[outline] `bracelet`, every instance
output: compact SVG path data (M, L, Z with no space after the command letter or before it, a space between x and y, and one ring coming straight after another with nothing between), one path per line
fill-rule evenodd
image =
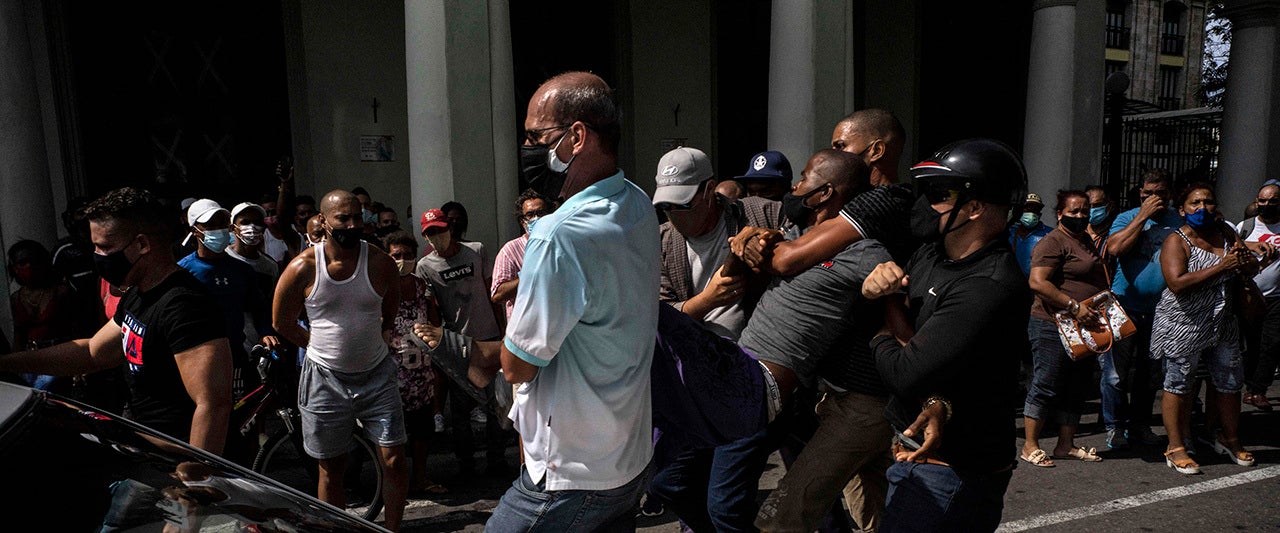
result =
M1075 314L1079 313L1080 308L1080 304L1075 299L1071 299L1069 304L1067 308L1070 313Z
M946 399L940 396L935 395L928 398L923 405L921 409L927 409L935 404L940 404L943 406L944 418L943 424L948 423L952 417L953 411L952 404Z

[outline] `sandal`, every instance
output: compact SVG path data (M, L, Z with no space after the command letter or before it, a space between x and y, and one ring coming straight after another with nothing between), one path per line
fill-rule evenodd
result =
M1242 398L1243 403L1252 406L1260 411L1268 412L1272 411L1273 408L1265 394L1245 394Z
M1050 459L1047 453L1041 449L1037 449L1028 455L1025 454L1020 456L1021 459L1037 467L1054 467L1055 465Z
M1171 458L1172 454L1179 452L1186 452L1185 447L1177 447L1164 452L1166 459L1166 463L1169 468L1173 469L1179 473L1186 475L1192 475L1201 474L1198 464L1193 460L1189 458L1186 461L1176 462Z
M1073 459L1088 462L1098 462L1102 461L1102 458L1096 454L1096 448L1087 449L1081 446L1071 449L1066 456L1053 455L1053 459Z
M1253 466L1256 462L1254 456L1242 447L1240 452L1233 452L1231 448L1217 439L1213 442L1213 448L1215 452L1226 456L1237 465L1246 467ZM1238 440L1232 441L1238 445Z

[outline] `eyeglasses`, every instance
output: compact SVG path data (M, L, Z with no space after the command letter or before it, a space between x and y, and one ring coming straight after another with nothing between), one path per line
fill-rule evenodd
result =
M523 138L528 144L533 145L539 144L538 142L546 132L569 128L572 124L565 124L545 128L526 130L523 135Z
M522 219L527 220L540 217L547 215L551 211L544 209L540 209L538 210L532 210L521 214Z

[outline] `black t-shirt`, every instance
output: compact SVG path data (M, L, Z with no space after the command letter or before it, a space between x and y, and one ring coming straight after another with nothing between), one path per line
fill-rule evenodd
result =
M227 337L218 303L207 293L201 283L186 271L178 270L146 293L133 288L126 292L118 305L114 320L122 328L124 349L126 358L125 373L131 396L128 411L133 420L182 440L188 440L194 404L187 392L175 362L174 355L209 341Z
M910 233L910 217L915 198L911 187L905 184L880 185L856 196L843 207L841 216L854 224L864 238L879 240L885 245L896 262L900 265L906 264L920 243Z

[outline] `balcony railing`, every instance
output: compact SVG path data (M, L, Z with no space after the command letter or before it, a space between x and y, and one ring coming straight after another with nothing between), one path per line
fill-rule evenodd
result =
M1122 26L1107 25L1105 35L1106 43L1106 48L1129 50L1130 32L1130 28Z
M1181 109L1181 104L1182 100L1180 98L1172 97L1159 97L1157 100L1157 105L1164 110L1174 110Z
M1177 56L1182 56L1184 52L1184 48L1185 36L1176 34L1162 33L1161 38L1161 54Z

